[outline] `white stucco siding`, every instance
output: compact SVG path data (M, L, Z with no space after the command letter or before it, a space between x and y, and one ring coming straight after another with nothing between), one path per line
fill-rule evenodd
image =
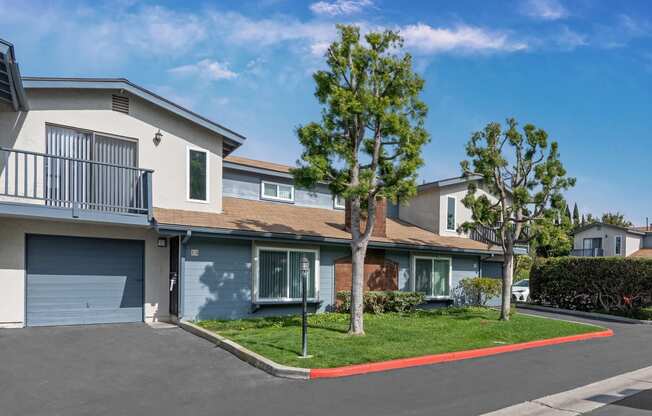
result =
M38 234L142 240L145 242L145 299L144 310L146 321L169 320L169 296L168 287L169 265L169 248L157 248L158 235L152 230L142 228L105 226L67 222L58 222L31 220L20 220L11 218L0 218L0 289L0 327L24 327L25 309L25 248L26 234Z
M461 183L453 185L447 186L440 189L439 194L439 222L438 220L439 228L437 232L442 235L459 236L466 236L466 234L457 232L456 230L464 223L472 220L472 214L471 210L465 207L462 201L468 192L468 183ZM448 200L449 196L455 198L455 230L447 230ZM477 198L482 195L486 195L493 203L497 199L479 186L475 194Z
M625 256L631 256L635 252L641 248L642 248L642 244L643 236L636 235L628 233L626 237L625 244Z
M222 140L220 136L130 94L129 115L111 110L111 97L115 92L104 90L70 90L40 89L27 91L31 110L26 113L0 113L0 145L21 150L45 152L47 123L128 137L138 141L138 167L154 169L153 184L153 204L158 207L201 211L220 212L222 207ZM187 147L203 149L208 152L209 201L205 203L189 201L187 185ZM164 137L157 147L152 139L159 128Z
M602 247L604 251L604 256L615 256L616 237L620 236L622 247L620 256L629 256L641 247L642 236L630 233L619 228L606 225L599 224L579 232L574 235L574 249L579 250L584 248L584 239L600 238L602 242Z
M399 219L411 223L428 230L437 233L439 229L439 196L438 189L428 189L418 194L405 204L399 207Z

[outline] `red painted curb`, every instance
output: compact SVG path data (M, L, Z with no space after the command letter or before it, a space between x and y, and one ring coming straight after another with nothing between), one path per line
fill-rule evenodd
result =
M589 333L520 343L502 346L482 348L470 350L455 352L392 360L372 363L352 365L343 367L310 369L310 379L325 378L333 378L364 374L396 369L462 360L495 355L503 353L559 344L604 337L609 337L615 335L611 329L602 331Z

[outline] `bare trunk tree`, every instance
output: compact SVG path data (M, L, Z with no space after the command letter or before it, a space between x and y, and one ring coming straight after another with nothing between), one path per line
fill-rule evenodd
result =
M504 254L503 271L502 298L500 320L509 320L511 307L511 290L513 281L514 261L514 253L510 251Z

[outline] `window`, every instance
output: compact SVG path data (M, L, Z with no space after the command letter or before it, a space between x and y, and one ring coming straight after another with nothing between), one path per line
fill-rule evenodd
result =
M208 155L206 151L188 148L188 199L192 201L207 202L208 200Z
M318 298L318 284L319 256L317 250L267 247L258 247L256 251L257 255L256 289L255 300L259 301L280 302L300 301L302 296L300 266L303 256L307 256L310 266L310 272L308 280L308 298L314 300Z
M263 199L269 199L283 201L294 201L294 188L292 185L269 182L263 181L261 184L261 194Z
M415 291L425 293L427 298L446 298L450 297L451 259L438 257L423 257L415 256L413 259L413 268L414 277L413 282Z
M346 201L342 196L338 195L337 194L334 198L334 208L339 209L345 209L345 205Z
M622 245L622 236L616 236L615 239L615 255L621 255Z
M455 197L447 197L447 230L452 231L456 231L456 201Z

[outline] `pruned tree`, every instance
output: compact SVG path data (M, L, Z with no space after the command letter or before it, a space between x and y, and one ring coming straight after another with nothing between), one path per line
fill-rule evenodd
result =
M470 181L467 195L463 200L464 205L472 211L472 220L463 224L463 228L468 230L478 226L493 228L501 244L504 258L501 313L500 320L508 320L510 315L511 294L514 266L514 246L520 243L526 244L533 238L538 223L550 221L564 208L565 203L561 193L575 184L575 179L566 176L566 171L560 161L557 142L548 143L547 133L531 124L526 124L520 132L516 120L508 119L504 131L500 123L489 123L484 129L473 134L466 147L466 152L469 159L460 162L464 176L481 176L483 184L491 194L496 196L496 200L492 200L484 194L476 195L477 187L476 181Z
M349 334L364 335L363 312L363 269L367 248L376 218L377 201L386 198L395 201L415 194L417 170L422 165L421 148L430 139L424 127L428 107L418 98L425 82L413 71L411 55L402 52L403 39L393 31L367 33L362 40L358 27L338 25L339 39L331 44L326 54L327 69L315 72L316 90L315 94L322 107L321 121L309 123L297 129L298 138L304 149L293 175L298 184L310 188L321 182L327 182L333 193L345 198L350 207L350 224L352 260L351 317Z

